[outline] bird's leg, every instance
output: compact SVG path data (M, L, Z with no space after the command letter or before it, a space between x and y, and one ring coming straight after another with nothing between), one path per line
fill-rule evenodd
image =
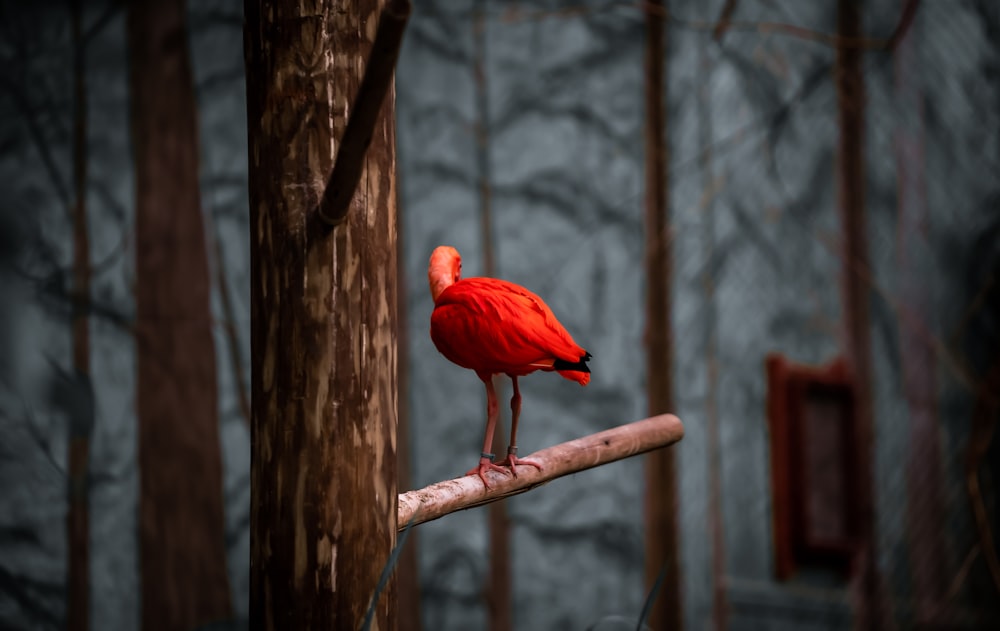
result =
M494 430L499 416L499 405L491 374L478 373L480 377L484 382L487 393L487 412L488 416L484 444L479 465L468 471L465 475L477 474L483 482L485 487L489 489L490 485L485 475L487 471L494 470L506 473L507 469L501 465L493 463L494 454L489 451L492 446Z
M513 395L510 402L512 416L511 423L511 427L510 442L508 447L507 456L500 464L509 466L510 470L514 477L517 477L516 466L520 464L533 466L540 470L543 468L541 464L535 461L528 459L518 459L517 454L516 434L518 422L521 409L521 397L518 384L518 377L515 375L510 375L513 385Z

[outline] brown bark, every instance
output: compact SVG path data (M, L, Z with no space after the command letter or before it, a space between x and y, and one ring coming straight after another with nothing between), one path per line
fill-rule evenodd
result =
M645 192L646 222L646 325L648 405L651 416L674 410L672 363L673 353L671 299L672 273L671 266L672 240L669 221L668 191L669 183L667 166L669 159L665 120L664 15L665 9L662 0L647 2L646 17L645 82L646 118L645 124L646 144ZM646 460L646 584L649 588L663 571L662 586L650 614L649 625L657 629L681 629L683 620L679 560L675 453L671 450L661 449L650 454Z
M90 299L90 261L86 206L87 152L86 142L87 114L85 71L85 51L82 38L82 0L74 0L71 4L72 38L74 50L73 88L74 96L73 145L73 164L75 199L73 210L74 276L72 338L74 368L78 375L90 376L90 361L89 320L87 316L87 305ZM69 435L68 464L69 505L67 516L67 628L73 631L86 631L89 627L89 484L88 477L90 442L93 418L85 425L71 423Z
M397 497L396 416L397 412L395 139L392 90L382 106L347 218L330 233L315 212L351 109L375 32L381 3L371 0L350 3L316 0L295 3L246 1L245 6L245 58L247 73L251 247L251 400L251 626L255 629L357 629L395 542ZM396 624L394 579L379 596L372 628L391 629Z
M858 627L864 629L884 628L882 622L880 578L878 574L872 482L874 433L870 328L870 270L866 231L864 125L865 94L862 70L863 50L856 48L837 48L835 77L838 95L839 149L837 157L838 201L842 224L844 250L842 280L845 353L856 391L857 453L859 488L854 490L858 498L861 543L852 590L857 611ZM838 37L849 39L861 37L860 0L838 0Z
M222 475L217 406L216 364L210 307L210 278L198 180L198 140L195 99L187 42L184 1L174 0L153 3L135 0L127 6L127 32L130 60L131 125L135 159L136 199L137 406L139 423L140 496L139 500L142 621L143 629L186 630L232 616L225 554Z

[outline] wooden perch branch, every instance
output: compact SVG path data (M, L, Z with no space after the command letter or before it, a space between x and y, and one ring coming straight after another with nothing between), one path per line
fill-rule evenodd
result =
M411 9L410 0L390 0L382 12L366 68L351 110L343 136L338 147L335 163L316 211L320 219L331 229L346 219L348 209L361 175L366 152L371 142L375 124L393 76L405 28Z
M397 523L400 531L413 519L413 525L437 519L450 513L490 503L514 495L526 492L557 478L671 445L681 440L685 431L679 418L667 414L652 417L590 435L541 450L527 457L543 465L541 472L530 466L518 466L518 478L489 471L490 488L486 490L478 476L472 475L436 483L421 489L399 494Z

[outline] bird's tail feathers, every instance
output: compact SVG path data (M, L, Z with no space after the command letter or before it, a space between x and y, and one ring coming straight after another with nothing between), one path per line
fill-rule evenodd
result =
M576 381L581 385L586 386L590 382L591 376L589 372L561 370L557 370L558 374L569 380Z

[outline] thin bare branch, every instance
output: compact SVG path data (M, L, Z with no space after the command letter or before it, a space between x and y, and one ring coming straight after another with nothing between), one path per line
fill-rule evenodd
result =
M0 75L0 89L6 92L11 98L18 112L24 120L29 136L34 144L55 192L69 218L71 219L69 209L72 203L71 196L64 177L56 163L56 161L35 109L29 101L22 85L17 85L6 77Z
M226 338L228 350L233 371L233 378L236 384L238 402L242 416L248 427L251 422L250 398L248 391L239 337L235 322L235 314L227 281L224 251L217 223L213 225L214 258L216 277L216 283L223 312L223 328Z
M713 38L716 42L720 42L725 33L729 28L732 16L738 4L738 0L727 0L721 12L713 33Z
M870 50L893 49L911 25L920 0L910 0L901 13L899 22L888 37L875 37L867 36L847 37L815 30L787 23L764 21L754 22L729 20L737 3L733 0L727 0L718 21L690 19L678 16L649 0L643 1L622 0L609 2L596 7L579 5L532 11L505 9L501 17L502 21L509 23L556 18L564 18L611 11L618 9L636 7L662 16L666 22L675 27L689 30L710 32L717 41L727 31L755 32L760 35L783 35L820 43L836 48L856 48Z
M439 482L424 488L399 495L397 524L400 530L416 515L414 525L437 519L451 513L479 506L528 491L557 478L671 445L683 439L684 429L680 419L673 415L664 414L634 422L550 447L527 457L543 465L540 471L528 466L520 466L517 478L493 472L487 473L492 487L484 489L483 482L475 475Z
M111 0L95 21L84 32L82 38L82 46L87 47L91 41L101 34L108 25L121 11L124 6L122 0Z

